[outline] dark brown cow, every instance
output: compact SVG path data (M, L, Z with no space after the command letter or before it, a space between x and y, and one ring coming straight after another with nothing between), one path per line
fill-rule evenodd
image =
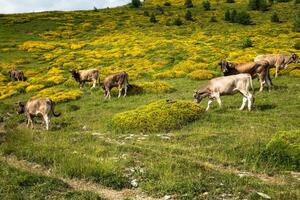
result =
M125 72L120 72L113 74L106 77L103 83L103 85L102 87L104 91L104 95L106 99L108 96L109 100L111 96L110 94L110 90L114 87L118 87L119 93L118 98L120 98L123 88L124 90L124 98L127 94L127 89L129 84L128 83L128 74Z
M17 111L19 114L24 113L26 114L27 120L27 126L28 128L31 123L31 128L33 128L33 123L32 118L40 115L41 116L42 116L45 122L46 126L46 130L50 129L49 128L49 126L51 115L52 114L56 117L60 116L60 113L56 114L54 111L54 105L51 99L47 98L45 99L36 99L30 100L25 103L19 102Z
M9 71L10 78L15 81L26 81L27 79L24 75L24 73L23 72L16 69L12 69L14 70Z
M227 60L222 60L219 64L224 75L225 76L233 75L242 73L246 73L250 74L252 78L258 78L260 82L260 93L263 89L266 83L270 92L272 84L270 77L269 76L269 63L266 61L252 62L244 63L240 64L226 61Z

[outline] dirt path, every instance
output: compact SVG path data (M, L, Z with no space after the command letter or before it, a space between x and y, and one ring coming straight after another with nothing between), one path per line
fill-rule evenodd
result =
M9 165L18 169L45 176L61 179L72 187L76 190L88 191L93 192L97 194L103 198L110 200L122 200L128 198L138 200L159 200L148 196L139 189L124 189L119 191L108 188L96 183L90 181L78 179L74 179L64 178L59 177L50 169L42 166L38 164L29 162L25 160L19 160L14 156L0 156L0 161L6 162Z

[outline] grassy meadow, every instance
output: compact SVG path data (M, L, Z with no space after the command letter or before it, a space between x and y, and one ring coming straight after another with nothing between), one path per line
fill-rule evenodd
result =
M56 176L88 180L115 190L139 188L149 196L160 198L169 195L174 199L263 199L263 193L274 199L300 199L300 193L300 127L299 123L300 115L300 64L292 64L285 70L280 71L280 77L273 79L274 89L270 92L258 92L258 80L253 80L255 91L255 106L252 112L238 110L242 102L240 95L222 97L223 107L219 108L214 102L209 112L203 112L207 99L198 106L193 103L193 91L204 85L208 79L222 75L217 63L222 59L238 62L252 61L254 57L260 54L283 53L287 54L300 53L294 46L300 39L300 33L292 31L295 12L300 11L300 4L275 2L268 11L248 11L252 19L252 25L243 25L224 22L225 9L247 10L247 1L238 0L230 4L223 1L210 1L212 10L204 11L201 1L194 1L194 7L188 9L192 12L193 22L183 19L187 10L183 5L184 1L172 0L170 6L163 6L166 1L146 0L141 8L123 7L87 11L30 13L26 14L0 15L0 157L12 156L50 168ZM1 160L0 165L0 199L41 199L45 197L52 199L91 199L102 198L93 193L76 191L58 179L23 171ZM116 99L117 91L113 92L111 100L105 100L99 86L92 90L87 86L81 89L71 76L69 69L80 69L99 68L101 81L109 74L125 70L129 75L129 82L143 89L129 92L129 96ZM41 119L36 118L34 130L27 129L25 115L16 115L14 103L36 97L51 97L56 103L55 109L63 114L58 118L52 118L49 132L45 131ZM14 68L24 71L27 82L11 82L7 72ZM281 23L272 23L270 19L274 10L278 13ZM248 37L253 41L253 47L242 48L243 40ZM184 24L179 26L170 24L179 16ZM151 23L148 16L154 13L158 23ZM217 22L211 22L211 16L216 16ZM164 102L177 102L176 107ZM123 119L127 122L116 128ZM163 113L161 108L169 109Z

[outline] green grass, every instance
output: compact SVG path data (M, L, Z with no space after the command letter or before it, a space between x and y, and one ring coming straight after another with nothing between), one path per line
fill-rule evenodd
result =
M3 199L58 199L93 199L98 200L102 199L95 194L90 192L77 191L72 189L71 187L64 182L58 179L37 175L33 173L27 172L11 167L4 162L0 162L1 169L0 174L1 179L0 182L0 198Z
M88 87L81 89L83 93L80 99L57 104L55 109L63 114L58 118L52 118L50 131L45 131L40 119L35 120L35 130L26 129L25 115L16 115L14 108L16 102L26 100L38 94L39 90L26 93L22 87L14 96L0 100L0 152L4 155L11 155L49 167L59 176L88 179L115 189L131 188L130 182L135 179L142 190L153 196L176 195L180 199L216 199L228 195L233 198L259 199L257 192L266 193L274 199L296 199L300 197L300 182L285 171L293 169L297 172L298 166L290 166L284 162L278 163L262 158L272 137L278 133L299 130L300 107L299 102L300 92L299 78L286 76L291 72L296 75L300 66L293 64L289 69L282 71L283 76L272 80L276 88L271 92L258 93L258 80L253 80L256 90L254 108L252 112L238 110L243 100L240 95L222 97L223 106L220 110L214 102L210 111L202 113L198 119L176 129L158 130L151 134L141 131L116 132L111 130L111 121L114 116L149 104L162 99L193 101L193 91L206 84L207 80L193 80L190 73L207 69L217 76L221 75L217 62L224 58L238 62L251 61L256 54L269 53L300 53L292 47L300 34L291 32L292 14L299 6L294 6L292 2L273 5L271 10L263 13L255 11L250 12L255 24L250 26L231 24L223 21L223 12L228 7L238 8L245 7L245 3L238 2L234 4L221 3L219 7L212 1L212 7L215 11L203 12L201 5L191 9L195 21L189 22L185 21L182 26L166 26L165 22L180 15L184 16L185 10L178 6L164 7L165 14L156 16L158 23L153 25L143 14L144 11L154 12L156 7L149 4L139 10L126 7L98 11L56 12L0 16L0 72L4 77L13 64L26 72L40 72L30 77L35 79L48 72L50 68L57 67L63 70L60 74L67 80L71 78L68 69L73 67L84 68L98 67L102 78L113 71L129 71L129 82L136 84L147 84L151 87L142 92L134 92L125 98L117 99L114 92L111 100L105 100L99 88L91 91ZM21 188L16 184L19 174L25 173L1 163L4 170L0 175L1 185L13 185L15 195L29 194L32 190L40 199L44 196L59 198L66 198L71 190L62 183L44 178L33 178L38 185L45 182L47 192L43 193L38 186ZM180 78L163 78L168 87L165 92L153 92L153 85L147 82L156 81L155 74L175 70L183 71L184 76ZM38 49L31 52L21 50L19 46L27 41L41 41L45 43L54 43L57 47L53 50ZM44 38L40 35L52 30L62 34L62 30L71 30L73 36L63 35L53 38ZM56 86L50 85L46 87L68 90L79 89L71 80ZM275 9L283 22L274 26L269 19ZM241 44L244 37L250 37L253 42L253 47L242 50ZM55 182L63 192L53 194L49 181ZM239 177L237 173L245 171L257 174L252 177ZM85 44L81 49L70 49L70 44ZM91 23L93 27L89 30L80 28L85 23ZM259 177L268 175L276 181L264 181ZM217 17L218 23L212 23L208 20L213 14ZM53 54L54 58L49 60L42 58L46 54ZM76 194L72 198L76 199L89 194ZM3 192L3 198L12 198L8 192ZM206 108L207 99L201 103L199 107ZM7 80L1 81L0 87L6 87ZM38 84L33 81L28 81L32 85ZM9 171L10 176L6 176L5 171Z

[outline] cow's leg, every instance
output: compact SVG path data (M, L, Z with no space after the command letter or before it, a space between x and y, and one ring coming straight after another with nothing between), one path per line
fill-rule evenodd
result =
M262 92L266 81L265 82L265 78L261 73L259 76L260 88L259 92Z
M220 108L222 107L222 105L220 95L218 92L216 95L215 93L215 97L217 102L218 103Z
M248 97L247 95L248 103L248 109L250 112L253 106L254 100L253 96L249 91L248 93Z
M49 117L47 115L43 115L43 118L45 122L46 126L46 130L49 130Z
M268 86L268 91L270 92L272 87L272 83L268 74L268 72L265 77L267 86Z
M127 94L127 87L128 89L127 83L125 83L124 90L124 98Z
M248 99L247 98L244 94L243 96L243 99L242 104L240 108L240 110L243 110L245 107Z
M278 73L280 65L276 65L275 68L275 78L279 77L278 76Z
M209 110L210 106L213 101L214 100L210 99L209 98L208 103L206 110L207 112Z
M119 89L119 93L118 98L122 97L121 96L122 90L123 88L120 84L118 88Z
M95 88L96 84L96 80L93 80L93 84L91 88Z

